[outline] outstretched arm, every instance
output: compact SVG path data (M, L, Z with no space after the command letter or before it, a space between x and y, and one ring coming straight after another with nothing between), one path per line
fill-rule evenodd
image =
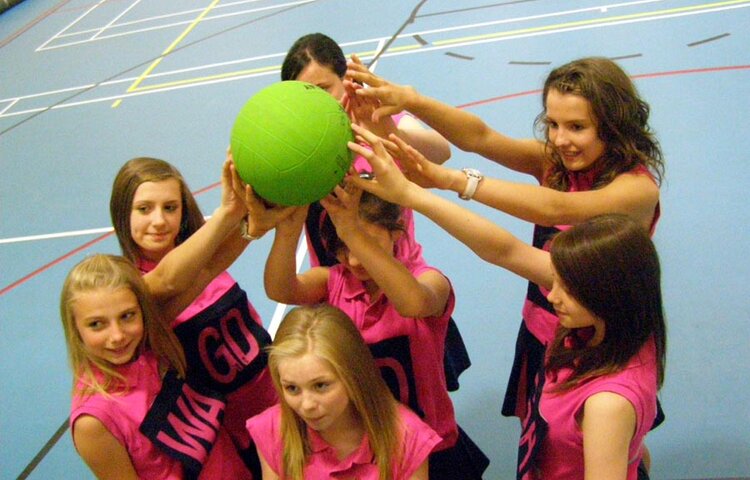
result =
M514 139L495 131L477 116L420 94L412 87L393 84L367 70L363 65L349 62L346 76L357 82L369 85L369 88L358 89L355 94L366 97L377 98L382 105L373 112L373 120L407 110L438 132L450 142L462 150L479 154L508 168L535 176L540 180L547 164L547 159L542 142L534 139Z
M372 151L354 143L349 143L350 149L364 156L372 166L375 173L375 179L369 181L353 176L348 179L362 188L390 201L416 210L429 218L476 253L480 258L513 272L520 276L540 285L551 288L552 280L549 253L526 244L501 227L469 210L432 193L407 180L389 155L380 139L371 133L355 125L355 131L361 139L371 145Z
M176 296L181 295L192 286L205 270L210 267L212 258L222 244L231 232L236 232L242 218L246 212L245 207L233 196L231 184L230 162L228 158L223 165L222 174L222 202L208 221L184 242L168 253L151 272L144 275L144 279L153 297L162 302L174 300Z
M517 183L486 177L479 183L473 199L523 220L546 226L580 223L594 216L609 213L620 213L628 215L642 223L646 229L650 228L655 208L659 198L659 189L651 178L643 174L622 174L603 188L580 192L563 192L541 186ZM392 137L391 148L396 150L407 176L421 186L434 187L459 193L465 190L468 178L462 171L432 164L416 149L397 138Z

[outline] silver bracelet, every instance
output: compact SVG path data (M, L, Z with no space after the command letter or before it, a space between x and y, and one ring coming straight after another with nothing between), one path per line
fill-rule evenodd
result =
M250 241L259 240L266 232L258 236L254 236L249 234L248 229L248 224L247 217L242 219L240 227L240 233L243 239Z

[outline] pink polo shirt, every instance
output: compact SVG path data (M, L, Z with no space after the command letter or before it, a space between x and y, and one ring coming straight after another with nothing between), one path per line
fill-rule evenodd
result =
M425 318L407 318L400 315L388 299L383 294L371 299L363 283L340 264L330 268L328 284L328 302L344 311L352 319L371 350L386 382L396 398L415 412L443 439L435 451L443 450L455 444L458 434L453 405L448 393L443 365L447 325L455 306L455 299L452 289L445 310L441 316ZM438 270L427 266L406 265L415 278L429 270Z
M349 479L354 478L360 480L379 480L379 473L366 434L357 450L342 460L337 459L335 450L316 432L308 427L307 432L312 451L304 471L304 479L309 480ZM434 447L439 443L440 437L412 412L400 404L398 411L402 424L402 440L400 448L402 457L401 465L394 465L393 480L408 480L420 466L427 460ZM277 475L281 474L283 463L283 445L280 431L281 415L281 405L277 405L246 421L246 426L260 453L271 468Z
M99 394L82 397L77 393L73 394L70 421L72 435L74 432L76 420L82 416L87 415L97 418L107 429L127 450L134 468L140 478L180 479L184 477L181 463L165 454L139 431L139 427L161 387L161 381L155 356L150 352L146 352L134 361L116 369L128 381L128 387L112 393L109 397ZM86 386L79 379L75 392L83 390Z
M572 374L571 369L565 369L559 372L556 378L548 373L540 403L540 413L548 425L548 432L542 443L538 458L538 479L548 479L573 480L583 478L584 469L583 434L577 421L583 411L586 400L593 395L602 392L610 392L620 395L630 402L636 412L636 429L629 446L627 480L636 480L638 476L637 469L642 457L641 448L645 437L652 425L656 414L657 385L656 350L654 340L650 339L632 359L622 371L609 375L598 377L562 394L551 394L551 389L563 382Z
M139 478L175 480L183 479L183 469L181 463L165 453L155 445L138 429L162 386L156 357L150 352L145 352L132 362L116 369L127 380L127 386L114 391L111 395L94 394L83 398L77 394L73 395L70 422L72 434L76 420L84 415L90 415L102 422L107 429L126 449ZM222 478L245 479L252 478L240 460L226 431L221 429L200 473L199 479L212 480ZM79 381L77 391L85 386Z

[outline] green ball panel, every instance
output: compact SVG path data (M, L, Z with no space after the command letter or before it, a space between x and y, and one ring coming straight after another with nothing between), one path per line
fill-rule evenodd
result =
M346 144L353 139L349 118L339 103L323 90L315 86L301 82L289 81L274 84L258 92L247 102L238 115L231 133L231 147L236 167L241 178L252 186L257 193L268 201L283 205L305 205L324 197L342 180L352 163L352 154Z

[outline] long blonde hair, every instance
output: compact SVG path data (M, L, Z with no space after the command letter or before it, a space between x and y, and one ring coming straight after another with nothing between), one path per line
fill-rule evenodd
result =
M378 465L381 480L393 479L394 466L399 465L402 459L399 447L403 433L398 410L398 404L382 378L370 351L356 327L348 316L338 308L328 305L313 306L297 307L289 312L278 329L273 344L269 349L269 369L281 400L281 433L283 441L283 470L280 477L296 480L301 480L310 452L310 446L305 424L284 400L278 369L279 363L284 359L295 358L312 353L328 362L344 385L351 401L365 428L368 440Z
M144 335L139 350L151 350L159 360L162 373L170 368L174 368L180 376L184 378L186 364L183 350L174 334L159 317L159 312L148 295L146 286L140 273L129 260L119 256L98 254L85 258L68 273L63 285L60 302L60 313L68 350L69 361L75 377L74 386L81 380L86 387L75 392L82 396L97 393L110 394L124 379L109 363L88 354L76 325L73 307L80 294L102 289L111 291L126 288L134 293L141 309L144 325Z

